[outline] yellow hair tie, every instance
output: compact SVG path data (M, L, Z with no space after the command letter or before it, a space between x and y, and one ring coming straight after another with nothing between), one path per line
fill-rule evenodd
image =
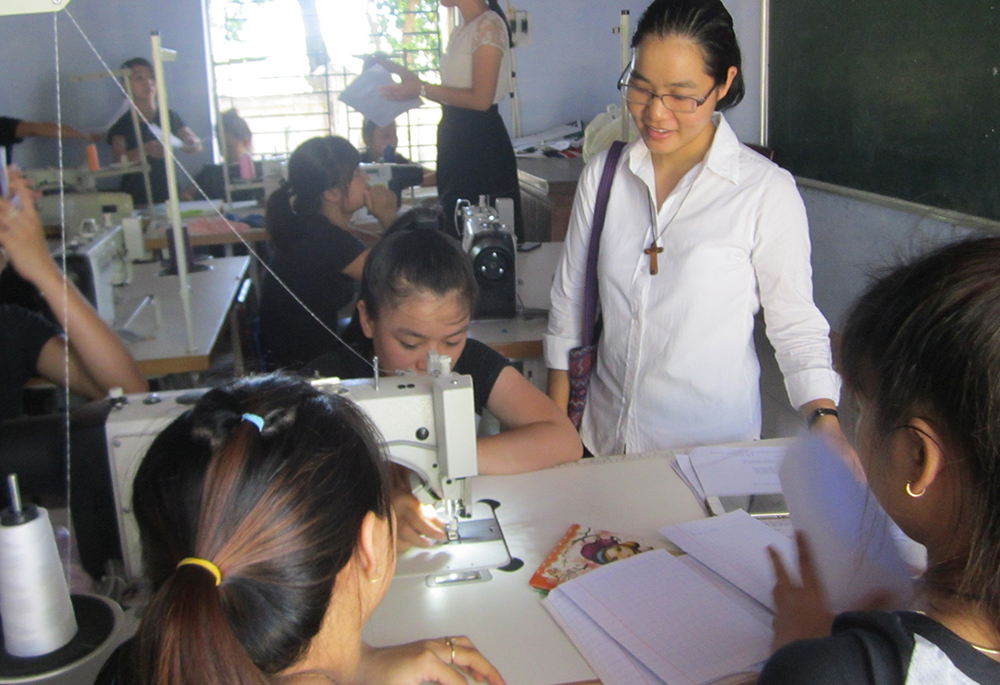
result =
M179 568L185 565L194 565L199 566L209 571L215 578L215 585L217 586L221 584L222 580L222 574L218 566L209 560L193 557L188 557L183 559L178 563L176 568Z

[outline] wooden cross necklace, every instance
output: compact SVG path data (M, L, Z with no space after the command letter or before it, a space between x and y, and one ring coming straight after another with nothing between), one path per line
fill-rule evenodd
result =
M650 246L642 251L649 256L649 273L654 276L658 274L658 255L664 252L664 248L658 245L659 239L676 218L679 214L693 187L695 179L692 179L683 197L678 204L677 208L671 217L659 232L656 232L658 211L657 212L652 193L647 195L648 199L651 219L651 228L653 236Z

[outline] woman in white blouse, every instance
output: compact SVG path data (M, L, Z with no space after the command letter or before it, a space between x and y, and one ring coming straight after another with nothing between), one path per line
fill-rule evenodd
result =
M805 210L791 175L739 143L720 111L739 103L744 93L740 53L730 14L719 0L655 0L641 16L632 44L635 56L619 83L641 137L623 150L614 178L598 260L598 288L603 327L581 427L583 442L593 454L634 452L759 438L760 430L759 366L753 342L754 314L764 306L768 338L773 342L791 402L805 414L813 430L823 431L847 450L835 411L841 382L832 367L828 324L812 301L810 248ZM580 180L562 259L552 288L552 307L545 344L550 396L564 408L569 397L568 352L580 344L584 275L596 194L607 153L592 158Z
M383 88L382 93L387 99L404 100L418 96L441 103L442 111L437 140L437 184L446 228L450 233L454 228L454 206L459 199L469 200L476 204L480 195L488 195L491 202L500 196L514 199L516 232L522 238L520 196L518 186L516 162L508 133L496 105L510 92L511 58L510 35L503 12L496 0L441 0L443 6L457 8L462 16L462 25L452 33L446 52L441 56L441 85L427 83L407 69L382 58L378 62L403 78L400 84Z

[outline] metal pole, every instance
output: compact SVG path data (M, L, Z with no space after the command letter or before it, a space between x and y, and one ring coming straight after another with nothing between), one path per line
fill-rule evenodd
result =
M155 31L151 33L152 51L156 77L161 128L163 132L164 162L166 166L167 183L169 194L167 205L168 213L172 226L180 287L180 296L183 306L188 352L195 352L186 246L184 241L179 206L179 201L174 164L172 140L173 136L170 124L169 110L163 65L164 56L160 35Z

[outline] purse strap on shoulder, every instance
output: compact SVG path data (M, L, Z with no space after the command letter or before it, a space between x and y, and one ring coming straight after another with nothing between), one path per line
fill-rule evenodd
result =
M610 147L603 169L596 200L587 258L584 292L583 331L583 346L591 345L598 335L596 328L596 315L598 300L597 262L601 235L603 230L609 196L617 167L625 142L617 140Z

